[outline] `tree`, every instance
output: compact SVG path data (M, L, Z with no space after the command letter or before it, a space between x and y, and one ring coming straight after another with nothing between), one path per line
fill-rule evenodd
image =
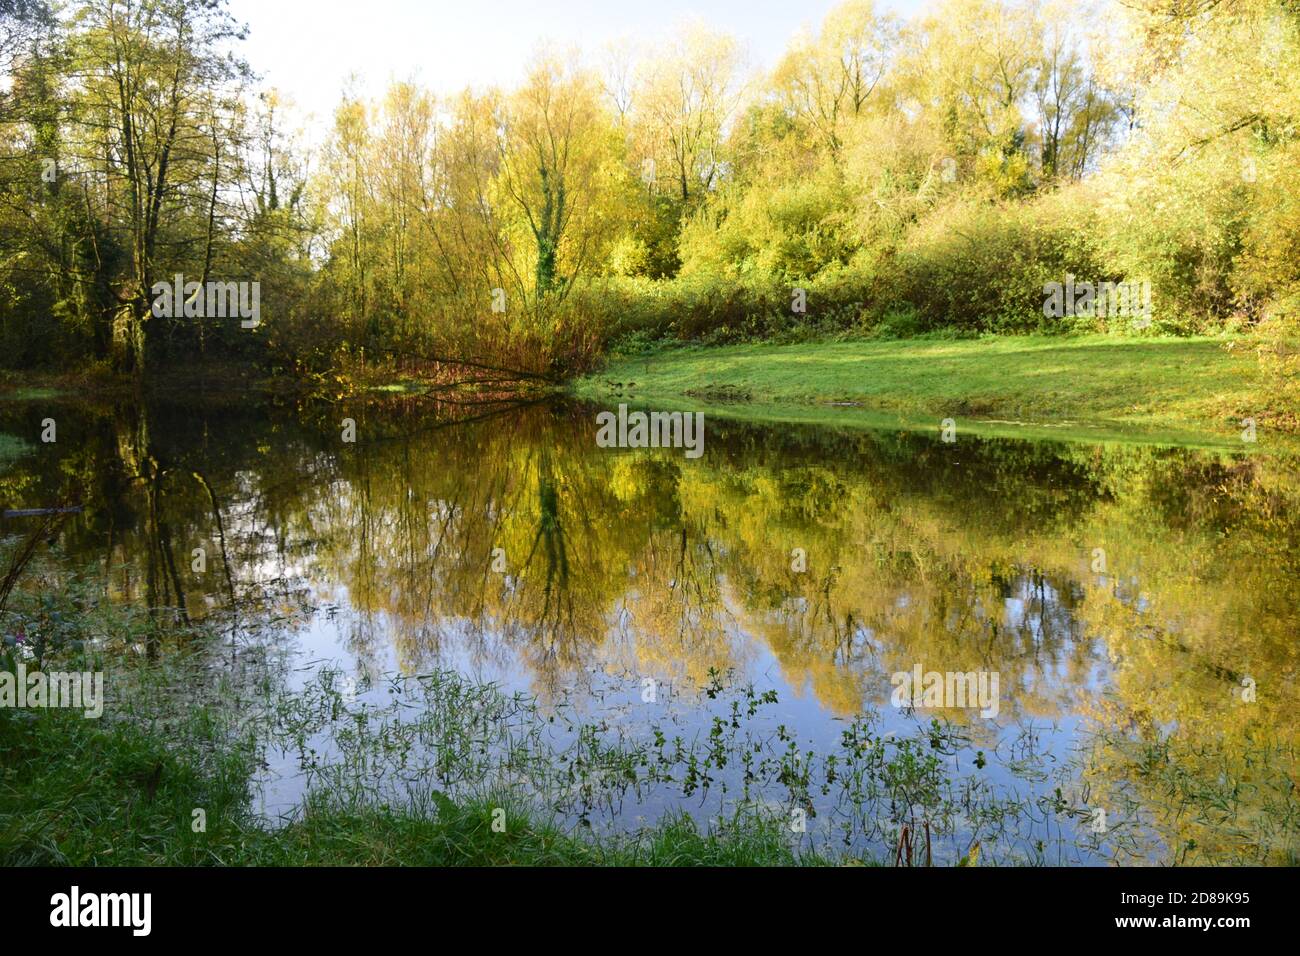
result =
M1062 177L1078 180L1094 165L1097 157L1109 143L1121 119L1119 98L1101 82L1083 46L1075 20L1062 4L1056 3L1042 8L1043 49L1034 84L1033 93L1039 139L1040 171L1045 181Z
M633 102L634 121L640 130L639 143L646 159L652 159L655 178L668 180L684 206L700 192L713 186L722 168L724 136L742 95L740 80L741 56L739 44L727 35L712 32L698 24L688 24L643 64Z
M212 96L224 90L229 95L247 76L247 66L228 54L227 46L245 35L217 0L87 0L74 12L73 56L79 76L80 115L84 117L84 161L101 163L111 228L120 232L129 255L127 272L112 279L120 306L114 325L113 365L120 371L142 376L146 364L154 282L176 263L193 233L169 234L184 207L188 191L209 180L213 115Z
M502 115L498 140L500 185L531 236L535 302L539 303L549 295L565 295L575 278L589 266L602 226L601 204L606 197L606 182L613 172L614 129L600 102L598 84L588 72L562 65L554 56L542 56L533 67L523 87L510 98Z
M946 0L908 36L904 84L916 106L944 131L955 160L972 169L1004 195L1023 193L1029 189L1029 145L1023 110L1033 88L1041 55L1040 28L1031 6L1019 0Z
M842 144L842 124L864 114L873 98L879 100L899 37L899 26L894 17L876 15L873 0L849 0L828 14L818 35L804 34L796 38L776 69L774 83L781 103L833 154L838 154Z

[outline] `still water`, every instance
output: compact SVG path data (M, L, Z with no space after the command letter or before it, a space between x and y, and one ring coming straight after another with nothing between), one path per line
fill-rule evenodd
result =
M1286 457L1199 452L1147 445L1058 443L739 423L708 418L704 453L601 447L594 408L556 401L479 413L426 407L278 409L232 399L95 407L44 402L10 403L0 410L0 431L28 442L0 463L0 507L33 508L73 499L83 505L52 550L68 569L101 575L107 596L217 629L212 666L261 671L301 698L294 731L267 739L256 801L263 814L281 817L327 779L371 800L402 801L423 787L509 787L576 827L628 833L673 811L716 822L748 806L788 822L792 841L891 858L930 839L936 863L970 857L1055 863L1294 862L1300 818L1296 779L1300 474ZM306 713L341 701L389 734L377 752ZM934 672L936 697L900 700L900 688ZM39 444L42 419L58 418L58 442ZM968 699L955 699L950 674L973 679ZM355 442L343 441L343 418L355 420Z

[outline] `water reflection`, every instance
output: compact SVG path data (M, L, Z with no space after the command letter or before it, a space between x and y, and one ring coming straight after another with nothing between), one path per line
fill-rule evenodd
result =
M65 527L60 547L70 563L97 562L113 595L181 618L259 621L299 642L306 656L370 675L450 668L534 693L546 706L567 702L600 712L611 682L652 679L689 697L722 674L780 691L784 717L815 741L838 738L845 719L875 707L890 715L891 675L901 671L998 672L1002 696L996 721L968 709L945 709L977 748L1013 767L1027 726L1069 778L1063 794L1045 773L1039 788L1063 801L1102 807L1152 833L1156 854L1177 860L1282 859L1295 852L1296 612L1291 594L1300 564L1300 482L1292 462L1143 447L962 440L953 445L913 434L710 423L706 455L693 461L676 451L599 449L593 410L557 402L457 422L411 409L292 412L234 403L61 409L58 445L30 449L0 473L0 497L8 507L37 507L71 497L87 507ZM0 432L35 436L45 410L13 405L0 416ZM343 415L357 419L357 443L340 441ZM634 691L618 704L636 711Z

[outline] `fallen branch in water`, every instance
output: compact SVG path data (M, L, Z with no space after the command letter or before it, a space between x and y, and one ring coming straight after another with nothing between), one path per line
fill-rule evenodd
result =
M67 506L43 510L42 519L17 549L0 579L0 613L4 612L10 595L18 580L35 556L36 550L40 543L53 537L70 514L81 511L80 506Z

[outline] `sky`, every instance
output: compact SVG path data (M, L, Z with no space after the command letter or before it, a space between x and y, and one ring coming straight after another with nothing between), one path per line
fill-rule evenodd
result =
M414 79L438 92L453 92L465 87L514 86L522 77L528 61L544 40L552 40L563 48L576 43L585 53L598 55L607 42L626 37L649 41L669 33L676 24L693 17L739 38L746 45L752 67L772 67L800 26L815 26L839 0L455 0L230 0L230 11L251 29L242 53L266 83L289 95L308 126L318 132L327 122L353 74L359 93L377 96L391 79ZM922 0L878 0L879 7L906 16L915 11Z

